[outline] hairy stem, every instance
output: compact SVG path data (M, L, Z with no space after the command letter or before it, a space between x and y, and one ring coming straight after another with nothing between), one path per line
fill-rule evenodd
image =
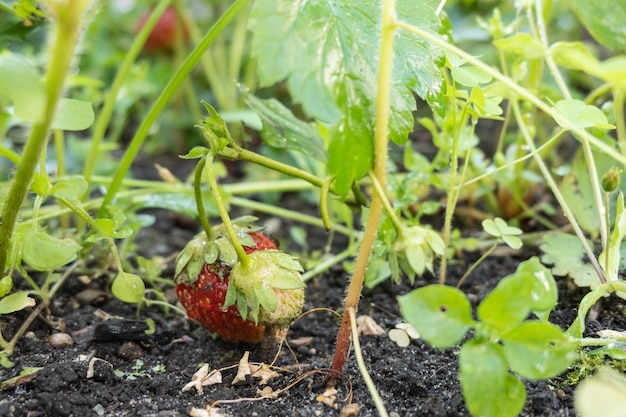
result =
M386 171L388 136L390 97L390 86L395 18L395 0L385 0L382 7L381 22L381 42L379 56L379 64L377 86L376 115L374 153L374 173L383 191L386 183ZM366 269L379 225L383 206L382 200L378 194L374 194L366 226L357 257L354 270L344 305L344 310L340 327L338 332L336 346L331 368L331 378L337 378L341 373L347 357L350 335L350 322L349 313L350 309L358 310L358 303L361 295Z

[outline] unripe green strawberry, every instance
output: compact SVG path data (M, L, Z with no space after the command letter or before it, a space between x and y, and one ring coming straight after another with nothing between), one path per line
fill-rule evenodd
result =
M201 233L184 248L177 260L175 280L177 294L188 315L224 339L254 343L262 341L268 327L271 337L289 326L301 312L304 304L304 284L300 275L302 268L296 260L278 249L274 241L249 224L255 219L243 218L234 222L239 239L249 257L249 262L246 267L241 263L222 226L213 227L213 239L208 239L205 233Z

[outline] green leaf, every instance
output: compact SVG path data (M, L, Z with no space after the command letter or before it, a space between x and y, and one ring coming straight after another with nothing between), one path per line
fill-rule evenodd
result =
M359 96L347 97L341 96L341 108L345 115L338 124L329 144L327 165L329 174L335 178L335 190L342 198L346 196L353 183L365 175L373 166L374 139L371 118L367 110L368 103L364 103Z
M195 198L190 192L155 192L142 198L134 207L138 209L153 208L162 208L193 217L197 217L198 213ZM203 193L203 200L207 216L214 216L218 214L215 201L208 190Z
M42 231L31 230L25 234L22 244L22 258L24 262L34 269L40 271L50 271L67 264L76 258L77 254L82 248L80 244L70 238L66 238L62 239L54 237Z
M13 287L13 280L11 276L7 275L0 279L0 297L3 297L10 292Z
M25 291L19 291L4 297L0 299L0 315L4 314L8 314L17 311L19 311L27 307L32 307L36 304L34 299L29 296L29 292Z
M526 277L531 283L530 295L531 303L530 307L531 311L541 318L546 318L549 313L556 305L558 301L558 289L555 281L549 269L542 265L537 257L533 257L528 260L521 263L517 268L516 275L520 275Z
M573 340L566 336L560 328L550 323L534 321L530 321L521 324L508 333L502 340L506 357L512 371L527 379L545 379L552 378L565 371L572 362L579 358L577 351L578 345Z
M80 200L86 192L88 188L87 181L81 176L71 176L62 178L52 186L50 193L57 198L63 198L72 201Z
M201 158L207 155L210 151L208 148L199 146L192 148L187 154L179 156L181 157L179 158L186 159L196 159Z
M498 49L515 54L525 59L538 59L543 57L545 48L542 43L534 38L530 34L524 33L516 33L516 34L508 38L496 40L493 43Z
M552 274L559 276L570 276L578 286L595 288L601 283L597 274L591 265L583 262L584 250L578 238L574 235L567 234L560 232L551 232L543 236L543 243L539 246L543 253L541 259L545 264L554 265L552 268Z
M60 99L57 110L51 126L52 129L58 129L70 131L80 131L88 128L94 123L95 115L91 104L92 103L80 100L65 98Z
M486 73L482 70L476 67L467 65L465 66L458 66L452 67L451 71L451 75L454 80L458 83L464 86L470 87L474 87L490 82L492 78L489 74Z
M574 10L587 29L596 40L601 44L611 49L624 51L626 48L626 27L624 23L626 20L626 5L623 1L601 0L591 2L587 0L573 0Z
M398 297L398 301L402 315L406 321L414 327L427 342L438 348L446 348L457 344L474 324L471 314L470 302L462 292L456 288L438 285L429 285L412 291L408 294Z
M252 109L260 116L263 124L263 128L260 133L263 140L270 145L279 148L291 149L302 153L323 162L327 161L322 138L316 128L309 124L295 117L291 111L276 99L271 99L263 100L244 92L244 96L247 104Z
M145 285L142 279L138 276L134 274L124 272L120 272L114 281L111 288L114 295L123 302L132 303L137 303L142 300L145 290Z
M524 386L518 379L508 373L505 357L501 346L489 343L482 343L476 340L470 340L461 347L459 359L459 377L464 398L468 409L472 415L484 417L516 417L521 411L525 401L526 394Z
M525 274L519 274L515 273L502 279L493 291L488 294L478 307L477 314L483 325L498 335L502 335L526 319L531 310L532 303L531 294L533 283Z
M45 95L44 85L39 72L34 64L28 61L23 56L8 52L4 52L0 54L0 97L4 97L8 98L12 101L14 108L14 112L17 117L32 122L38 122L43 118L46 100Z
M558 42L552 45L551 45L549 50L555 62L556 63L567 68L581 70L590 74L596 74L599 66L599 61L588 49L582 42Z
M608 123L606 116L601 110L594 106L588 105L580 100L569 99L565 100L561 100L554 105L554 109L561 117L556 118L556 122L562 127L566 129L572 129L594 127L608 129L612 129L616 127Z
M585 329L586 318L589 311L597 302L600 299L613 291L610 283L605 283L592 290L584 296L579 305L576 319L568 329L566 333L572 337L581 338Z
M253 34L251 50L257 59L257 69L261 85L267 86L286 79L288 88L295 102L301 104L306 114L334 127L335 136L330 138L328 170L337 180L336 187L339 194L344 196L352 183L370 170L373 159L372 135L380 37L380 2L376 0L357 1L321 0L314 1L296 0L262 0L255 3L250 13L249 27ZM414 124L412 112L416 107L411 89L425 99L436 112L442 115L445 111L445 103L443 78L437 64L443 63L442 54L422 39L407 31L398 31L395 38L392 77L389 137L398 144L405 142ZM434 10L436 2L432 0L402 0L397 2L396 11L398 19L426 30L437 32L442 28Z

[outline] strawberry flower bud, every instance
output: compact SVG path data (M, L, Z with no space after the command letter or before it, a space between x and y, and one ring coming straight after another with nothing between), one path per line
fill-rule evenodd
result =
M389 256L389 260L392 277L396 283L400 281L400 271L404 272L412 282L416 275L421 275L427 270L432 272L435 257L443 255L445 245L441 237L436 232L421 226L411 226L409 227L404 227L394 242Z
M615 191L619 186L620 178L622 171L616 167L612 167L609 171L608 170L602 178L601 183L603 190L608 193Z

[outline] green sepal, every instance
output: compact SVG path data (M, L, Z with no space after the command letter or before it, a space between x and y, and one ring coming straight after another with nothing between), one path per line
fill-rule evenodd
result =
M200 233L186 245L179 255L176 261L175 276L175 280L187 280L191 283L195 281L205 263L212 264L219 260L229 265L235 265L239 260L233 245L228 238L224 226L221 224L212 228L213 239L208 238L205 232ZM253 223L258 219L253 216L243 216L233 220L233 226L241 244L245 246L255 247L255 243L253 238L248 234L262 229ZM183 272L187 273L183 276Z
M305 285L300 274L302 267L294 258L278 250L269 249L250 253L247 266L238 263L232 267L224 308L230 307L235 300L240 314L244 320L248 317L256 323L260 322L279 327L285 327L299 314L303 305L303 289ZM283 302L279 312L279 295L282 291L283 301L285 296L294 302ZM236 295L230 294L236 291Z

